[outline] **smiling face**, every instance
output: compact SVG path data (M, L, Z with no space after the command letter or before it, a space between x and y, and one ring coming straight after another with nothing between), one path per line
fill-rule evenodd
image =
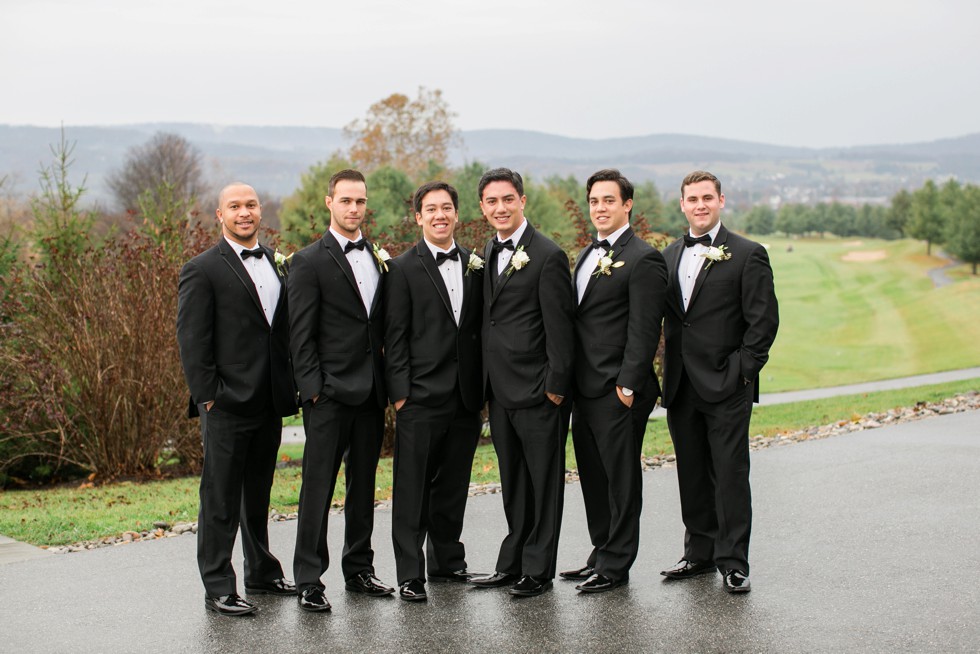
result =
M428 192L421 200L421 212L416 214L416 221L422 228L424 238L430 243L442 249L449 249L453 242L453 235L458 219L457 212L449 192L440 189Z
M261 207L256 193L252 187L244 184L234 184L223 188L219 198L219 206L216 211L216 216L222 228L222 232L227 238L248 248L252 248L256 245L258 229L261 222Z
M343 179L336 182L332 196L326 196L325 202L331 216L331 227L347 238L352 240L356 238L360 231L360 227L365 218L367 197L366 192L366 183L359 181Z
M690 226L692 235L699 236L706 234L717 225L720 219L720 212L725 203L725 195L718 192L714 183L708 180L698 182L686 185L683 190L683 196L680 201L680 207L685 215Z
M524 222L524 209L526 202L526 196L520 195L514 185L508 181L493 181L486 186L480 200L481 211L490 224L498 233L498 237L502 240L508 239Z
M614 181L597 181L593 185L589 193L588 201L591 221L598 231L599 238L603 239L627 224L633 201L629 200L623 202L619 185Z

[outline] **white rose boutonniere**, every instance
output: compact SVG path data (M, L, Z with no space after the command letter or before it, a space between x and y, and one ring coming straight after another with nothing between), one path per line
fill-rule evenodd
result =
M466 268L465 275L468 275L474 271L480 272L484 267L484 260L474 252L471 252Z
M732 255L728 252L725 245L722 245L718 247L709 247L707 251L702 256L709 261L705 266L705 270L710 269L711 265L716 262L730 260Z
M622 261L614 261L614 252L610 249L605 255L599 258L596 268L592 275L598 277L600 274L608 276L612 274L612 269L615 268L622 267L626 263Z
M372 243L372 250L378 264L380 272L388 272L388 267L387 263L391 258L390 254L383 248L380 248L376 243Z
M530 262L530 258L524 250L524 246L518 246L510 260L510 265L506 271L506 276L510 276L515 270L519 270L526 266Z
M278 272L281 276L285 276L288 274L288 270L293 254L286 256L277 249L274 253L274 262Z

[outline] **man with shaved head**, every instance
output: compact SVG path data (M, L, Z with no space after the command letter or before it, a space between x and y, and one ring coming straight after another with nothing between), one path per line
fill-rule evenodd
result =
M256 192L249 185L235 182L221 190L216 215L222 234L216 245L185 264L179 278L177 334L183 368L190 391L189 415L200 416L204 451L198 526L198 563L206 592L205 608L229 617L254 613L258 607L239 596L231 556L238 529L242 531L245 591L250 594L295 595L295 586L284 577L280 563L270 552L268 534L268 506L281 434L281 417L296 414L297 406L290 361L287 298L283 278L274 261L272 249L257 242L262 210Z

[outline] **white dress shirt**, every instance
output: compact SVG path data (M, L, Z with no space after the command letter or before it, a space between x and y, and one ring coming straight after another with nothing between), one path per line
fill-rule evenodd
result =
M463 270L461 260L463 255L460 251L458 255L458 260L446 259L438 267L449 296L451 306L456 324L459 325L463 295ZM456 245L454 241L450 248L445 250L423 239L435 259L440 252L448 254Z
M690 247L683 246L678 271L680 287L682 292L682 300L685 311L687 310L696 280L705 260L704 255L708 250L708 246L698 243ZM713 244L721 227L721 220L708 233Z
M497 271L498 275L502 274L506 271L514 251L507 249L502 249L497 256ZM516 251L519 242L522 237L527 225L527 216L524 220L511 236L501 241L499 233L494 237L499 243L508 240L512 242Z
M270 257L264 255L260 258L252 257L241 260L242 250L249 249L223 236L239 258L250 277L257 292L267 322L271 327L279 298L281 285L275 269L275 264Z
M356 283L367 313L370 315L371 309L377 289L380 277L377 260L369 243L363 250L353 249L346 253L346 258L351 266ZM331 227L329 230L343 250L351 240L340 234ZM363 238L359 231L353 242Z
M576 277L576 287L578 298L579 305L583 298L591 276L595 272L599 259L606 254L606 248L592 248L585 256L583 263L578 269L578 273ZM612 233L604 239L608 241L615 255L615 244L620 236L629 228L629 222Z

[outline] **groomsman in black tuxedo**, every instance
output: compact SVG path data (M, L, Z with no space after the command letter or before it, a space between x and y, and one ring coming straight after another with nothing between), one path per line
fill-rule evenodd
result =
M498 234L487 243L484 254L487 270L484 281L483 342L484 382L489 404L491 434L499 463L504 505L509 531L500 548L495 574L471 579L472 584L484 587L511 586L511 594L522 596L538 595L552 587L562 511L564 484L564 451L569 413L562 404L571 390L572 376L574 302L568 260L561 248L534 229L523 215L526 199L520 174L500 167L484 173L478 188L482 213Z
M575 588L586 593L606 592L628 582L630 569L637 556L642 498L641 449L648 419L661 392L653 367L663 317L667 278L666 264L661 253L634 234L629 224L634 187L618 170L600 170L588 179L586 187L590 216L599 238L579 253L574 278L578 302L575 321L575 396L571 427L593 549L584 568L562 572L561 577L583 581Z
M191 417L200 416L204 450L198 525L198 563L206 592L205 607L222 615L244 615L257 611L257 607L239 596L231 557L237 531L241 526L246 590L250 594L294 595L296 587L283 577L282 566L269 550L268 515L270 495L281 434L281 418L296 413L296 395L290 366L288 313L283 279L274 262L272 250L256 241L262 211L256 192L247 184L233 183L221 190L216 215L223 234L216 245L185 264L179 277L177 334L182 364L191 395L189 411Z
M710 173L696 170L682 181L680 206L690 224L690 232L664 249L669 273L665 323L664 404L676 455L682 514L686 529L683 558L675 566L661 573L670 579L681 579L718 570L723 576L723 587L732 594L750 591L748 554L751 525L748 430L753 401L759 401L758 379L778 329L778 307L768 255L763 246L726 230L719 217L725 202L719 179Z
M304 426L306 434L294 566L300 609L316 612L331 610L320 578L330 565L326 539L328 516L341 461L345 463L346 488L345 511L345 543L341 564L347 590L378 597L395 591L375 577L371 541L373 529L375 481L384 428L384 409L387 403L383 372L383 286L387 268L387 254L366 241L359 230L366 214L367 194L364 176L356 170L343 170L331 176L325 201L331 217L330 228L321 240L293 254L288 281L292 359L303 411Z
M392 516L392 534L401 599L409 601L425 601L426 557L429 581L469 581L464 547L460 540L472 463L481 428L480 411L483 405L481 349L483 262L474 254L455 243L453 234L458 221L458 192L445 182L430 182L418 188L413 199L416 221L421 226L423 239L391 262L385 286L385 358L388 393L397 411Z

